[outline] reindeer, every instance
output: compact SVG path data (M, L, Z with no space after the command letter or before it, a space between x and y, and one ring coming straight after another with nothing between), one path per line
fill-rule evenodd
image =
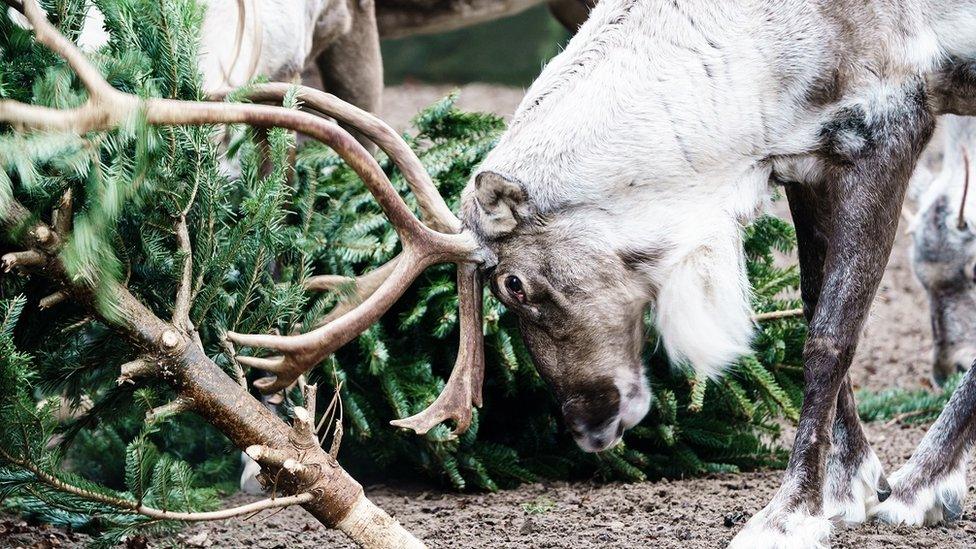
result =
M378 31L373 0L308 0L298 3L279 0L209 0L204 3L199 60L203 92L211 93L244 85L260 75L279 81L297 81L306 65L316 63L321 71L321 79L334 94L365 110L374 111L379 108L383 84ZM94 4L89 6L77 43L83 51L92 52L107 44L109 38L104 29L104 15ZM4 0L9 6L7 13L14 21L26 28L31 26L17 10L15 0Z
M764 207L772 185L782 185L796 226L803 302L810 332L805 347L804 402L791 456L779 492L733 539L731 547L824 548L829 542L832 519L858 524L873 516L890 523L921 524L954 519L966 490L964 467L976 435L976 373L971 369L911 459L888 479L859 422L847 370L889 255L909 179L940 114L976 115L976 2L959 0L742 0L731 5L703 0L605 0L599 3L565 50L549 64L528 91L509 128L472 179L462 198L463 229L478 245L461 270L462 353L442 395L425 412L393 423L422 433L443 420L454 420L459 432L471 422L470 404L480 405L481 362L477 286L470 269L476 263L495 295L519 316L522 333L539 370L552 387L580 447L591 452L609 448L648 412L650 395L640 358L642 312L651 306L662 342L672 360L714 377L748 348L752 327L742 248L742 227ZM307 334L292 336L227 334L234 344L280 350L278 358L240 358L276 374L268 389L287 385L376 319L435 256L416 252L421 243L401 218L390 217L406 237L406 252L389 265L356 281L360 303L344 316Z
M934 343L933 377L941 386L950 375L968 370L976 355L973 338L976 333L976 235L972 232L976 224L976 205L969 191L969 152L976 143L976 121L970 117L944 116L944 139L942 171L931 182L919 201L920 211L910 227L913 238L912 257L913 271L926 290L929 298L931 323Z
M966 491L965 465L976 436L976 369L972 367L909 461L887 480L857 418L847 369L891 248L908 180L940 114L976 115L976 3L971 0L740 0L733 8L704 0L606 0L597 5L579 33L531 87L506 133L478 170L462 197L462 220L454 216L419 161L394 131L373 116L320 91L300 88L302 111L265 106L139 98L115 90L68 40L46 22L37 3L6 0L27 12L42 42L67 61L90 93L85 105L64 110L0 100L0 120L19 128L83 133L114 128L138 112L152 125L237 124L284 127L327 142L358 173L401 236L402 252L388 264L348 282L353 287L328 322L303 335L226 334L230 343L279 351L279 357L238 356L239 363L274 373L257 387L267 393L282 389L375 323L429 265L457 263L461 341L457 362L443 392L425 411L393 423L422 433L447 420L460 432L472 423L471 405L480 405L484 362L481 315L482 281L519 316L522 332L543 377L550 383L582 448L594 451L609 447L648 410L650 398L639 355L642 311L650 306L669 357L714 377L747 348L752 330L741 246L743 224L762 209L772 184L783 185L795 222L809 336L804 351L806 388L793 451L780 490L732 541L732 547L825 547L833 518L857 523L872 515L889 523L936 523L957 517ZM316 492L304 504L316 517L364 540L393 525L320 449L307 444L312 423L304 409L290 431L247 399L194 342L186 307L176 306L172 323L157 318L121 285L115 287L124 332L175 369L177 391L270 470L316 471ZM0 257L3 269L36 269L75 295L88 296L91 289L66 275L56 250L70 230L58 213L51 228L9 197L3 205L3 223L20 229L25 250ZM412 212L366 150L346 132L314 112L354 126L393 159L416 197L420 216ZM293 88L287 84L265 84L241 92L254 103L279 103Z
M529 90L509 128L464 192L463 219L491 254L485 271L494 294L518 314L523 334L540 371L553 388L581 448L594 452L610 447L646 413L650 399L639 356L642 310L652 306L661 340L672 359L714 377L747 348L752 330L741 245L742 226L764 206L771 182L783 186L796 225L808 337L805 349L805 398L792 454L779 493L733 540L732 547L825 547L834 517L856 524L873 515L889 523L932 523L957 517L965 490L965 460L976 433L976 378L969 374L911 460L888 481L859 424L847 370L891 248L908 180L940 113L976 114L976 2L867 0L714 3L695 0L603 0L563 53L552 61Z

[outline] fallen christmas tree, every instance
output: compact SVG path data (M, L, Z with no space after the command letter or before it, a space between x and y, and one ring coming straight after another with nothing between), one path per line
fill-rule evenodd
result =
M344 480L335 456L357 476L408 477L420 472L458 487L493 489L542 478L571 478L599 473L604 479L639 479L778 465L785 455L775 444L776 416L796 417L804 326L790 297L797 283L796 269L776 267L771 250L792 248L792 229L781 221L765 217L747 229L747 259L760 321L753 356L745 357L719 382L696 379L670 366L649 337L647 357L656 399L651 413L617 448L596 456L578 452L560 423L554 402L534 370L508 313L487 295L483 301L487 372L483 408L475 412L470 430L454 438L443 424L420 436L388 425L428 407L441 391L457 350L458 300L451 266L434 267L421 276L382 319L306 374L304 385L288 392L281 414L299 418L294 429L275 419L245 389L259 377L223 336L228 332L306 332L356 296L350 277L385 265L402 250L397 235L361 181L362 168L353 169L329 147L315 142L298 148L292 170L293 137L286 129L245 130L230 149L240 166L240 176L222 175L214 126L157 126L135 116L114 129L100 128L78 134L20 131L21 124L0 126L0 211L6 236L0 249L26 277L3 276L0 286L0 388L9 398L0 403L0 499L49 521L102 530L106 545L140 530L166 528L177 522L249 513L255 509L187 515L216 506L215 490L238 472L233 447L317 432L329 453L315 445L308 450ZM200 100L194 49L199 10L184 1L106 0L99 2L112 40L93 60L114 88L147 97ZM422 112L408 143L452 209L469 174L493 144L504 124L494 116L459 112L450 97ZM86 81L25 30L2 18L0 22L0 98L62 109L86 102ZM303 489L301 475L277 474L279 497L265 507L301 503L332 525L341 521L328 499L343 495ZM66 36L75 36L84 2L60 0L46 6ZM422 211L397 163L380 154L380 166L413 211ZM168 327L176 327L177 345L194 350L193 361L168 362ZM92 403L78 418L59 423L54 413L62 401ZM187 386L201 399L219 388L226 405L186 407ZM308 93L286 88L278 99L294 110ZM227 420L229 402L240 404L250 415ZM259 86L230 95L233 101L261 95ZM145 360L147 344L159 356Z

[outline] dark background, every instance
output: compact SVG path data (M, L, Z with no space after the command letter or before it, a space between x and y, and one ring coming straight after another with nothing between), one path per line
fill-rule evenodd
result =
M539 5L517 15L446 33L384 41L382 45L386 81L388 85L413 80L435 83L451 83L486 82L517 86L528 86L539 73L543 64L557 54L569 38L569 33L550 15L546 5Z

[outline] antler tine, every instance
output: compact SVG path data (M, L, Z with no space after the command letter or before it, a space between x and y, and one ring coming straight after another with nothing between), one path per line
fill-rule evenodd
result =
M379 118L348 103L333 95L312 88L281 83L269 83L254 86L247 91L246 97L253 102L280 102L292 90L297 90L297 98L303 102L303 107L333 118L358 130L386 153L400 170L416 198L425 222L432 229L447 233L456 233L461 231L461 222L453 213L437 190L425 168L414 152L392 128ZM219 92L216 97L226 96L226 92Z
M407 249L400 260L395 262L392 272L382 282L364 301L333 321L305 334L289 336L263 335L248 335L228 332L227 338L235 344L252 347L262 347L282 352L283 356L271 359L258 359L251 357L238 357L242 363L260 368L276 374L275 379L266 378L255 385L264 393L272 393L288 387L300 376L336 350L356 337L377 321L397 300L421 272L433 263L431 259L416 255Z
M353 294L343 299L327 314L317 321L316 328L326 324L350 311L374 293L380 286L392 273L401 257L399 255L380 267L364 275L354 278L332 275L322 275L310 277L305 283L305 290L318 291L336 290L350 283L354 286Z
M961 147L962 156L964 165L964 183L962 197L958 215L957 226L958 230L964 230L968 226L965 218L965 209L968 196L970 177L970 162L968 152L965 147Z
M246 124L259 127L281 127L309 135L333 148L365 183L404 242L415 241L419 247L436 253L443 248L456 251L456 243L437 238L438 234L430 230L414 216L374 159L349 133L336 124L314 115L274 106L225 103L210 103L164 99L149 99L142 101L138 97L115 90L72 42L59 33L50 23L35 0L25 0L23 12L35 30L37 40L67 61L89 91L90 98L82 107L65 110L29 105L9 100L0 100L0 119L29 128L66 131L85 132L113 127L141 110L150 125Z
M464 264L458 266L458 284L461 340L457 360L445 388L430 406L414 416L392 421L392 425L412 430L419 434L424 434L437 425L446 420L454 420L455 424L452 436L465 432L470 425L472 418L472 405L479 407L482 405L482 387L484 375L484 356L482 314L482 287L476 264Z

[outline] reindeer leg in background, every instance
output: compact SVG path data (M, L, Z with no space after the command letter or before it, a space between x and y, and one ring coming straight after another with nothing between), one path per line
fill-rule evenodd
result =
M794 445L782 486L771 502L750 520L729 546L738 549L765 547L820 548L828 545L831 526L824 509L825 470L840 391L844 386L861 328L881 279L894 240L905 190L914 166L934 127L934 115L929 111L921 82L908 80L897 90L876 95L873 101L837 112L837 119L824 125L821 155L828 184L822 191L831 205L832 214L826 225L827 244L820 297L811 321L804 351L805 377L804 401Z
M864 522L871 507L887 494L888 488L880 461L867 440L859 419L849 375L839 392L833 430L833 438L826 465L823 497L824 515L828 518L838 517L848 524ZM809 183L792 183L785 188L796 230L798 245L798 256L801 272L801 292L806 320L811 323L823 286L824 268L828 244L829 221L832 217L826 187Z
M890 497L875 508L872 513L880 520L890 523L914 525L935 524L945 521L953 521L961 517L963 502L967 491L966 472L969 456L976 439L976 372L971 368L936 421L929 430L908 462L891 476L892 493Z
M315 60L325 90L343 100L371 113L377 113L381 107L383 88L383 67L374 4L373 0L347 0L352 17L352 23L350 29L331 43ZM375 149L375 145L352 126L345 126L353 135L371 151Z
M832 436L832 443L826 465L823 497L824 513L827 518L838 519L847 524L858 524L866 521L872 508L889 496L890 488L880 460L868 442L859 418L851 381L848 375L839 392Z

